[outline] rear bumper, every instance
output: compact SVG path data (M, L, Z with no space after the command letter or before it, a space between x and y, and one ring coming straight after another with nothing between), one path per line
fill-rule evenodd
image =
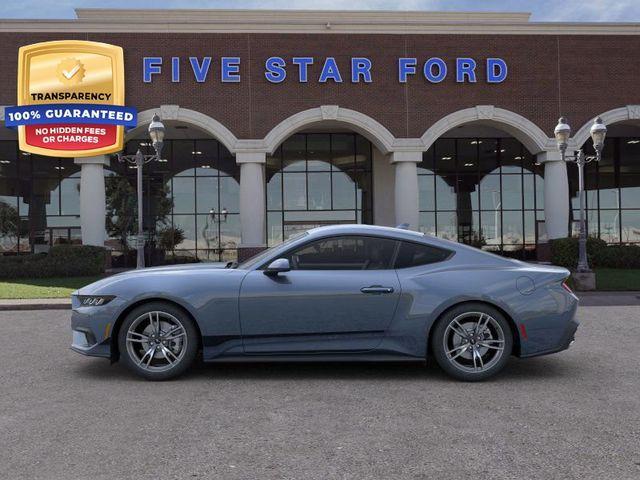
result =
M580 323L573 317L567 324L565 329L557 345L549 349L521 355L520 358L527 358L551 354L566 350L571 346L575 339L575 334Z

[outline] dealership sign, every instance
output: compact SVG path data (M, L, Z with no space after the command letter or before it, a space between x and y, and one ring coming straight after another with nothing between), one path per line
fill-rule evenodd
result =
M18 74L18 106L5 108L5 126L18 128L20 150L43 155L63 157L85 157L122 151L125 127L136 127L137 117L135 109L124 106L124 65L122 48L104 43L84 41L52 41L21 47L19 51Z
M271 83L281 83L289 79L295 82L341 83L345 82L358 83L373 83L375 67L372 59L365 57L349 57L345 65L340 67L335 57L318 58L298 56L290 57L272 56L265 59L263 73L266 80ZM508 67L506 61L501 58L476 59L469 57L459 57L448 60L438 57L429 57L422 59L414 57L399 57L396 64L396 78L399 83L406 83L415 77L421 77L429 83L436 84L453 77L457 83L475 83L480 80L489 83L502 83L507 79ZM172 57L167 61L162 57L144 57L142 66L144 83L150 83L158 76L167 71L173 83L181 82L182 72L186 69L187 75L199 83L207 81L212 65L212 57ZM241 81L241 57L224 57L219 58L219 80L223 83L237 83Z

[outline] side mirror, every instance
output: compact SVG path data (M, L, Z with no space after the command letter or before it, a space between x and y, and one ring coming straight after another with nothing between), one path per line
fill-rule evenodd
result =
M269 264L267 268L262 272L266 275L276 275L280 273L287 272L291 270L289 260L285 258L278 258Z

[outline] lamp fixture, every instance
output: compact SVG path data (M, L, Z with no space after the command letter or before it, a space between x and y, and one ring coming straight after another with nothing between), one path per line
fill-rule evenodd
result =
M561 116L554 130L555 139L563 161L570 161L576 163L578 170L578 186L580 211L579 228L579 248L578 261L576 271L579 273L591 273L588 263L587 250L587 233L585 216L586 204L584 181L584 166L592 161L599 162L604 145L607 129L600 117L596 117L590 129L595 155L586 155L582 148L571 154L567 154L567 150L571 133L571 128L566 118Z
M566 118L561 117L558 122L554 130L554 133L559 150L564 153L566 150L568 145L568 141L571 133L571 128L568 124Z
M138 217L136 245L137 255L136 268L144 268L145 264L144 253L145 239L143 225L143 183L142 170L144 164L155 160L166 164L166 160L161 159L161 155L166 129L158 114L154 114L151 122L148 128L148 133L154 149L155 153L151 155L144 155L139 147L134 155L125 155L118 153L117 157L120 162L127 162L130 169L137 169L137 197Z
M224 206L218 215L214 208L210 208L209 215L212 220L215 221L217 216L221 223L223 223L227 221L228 213L228 211Z

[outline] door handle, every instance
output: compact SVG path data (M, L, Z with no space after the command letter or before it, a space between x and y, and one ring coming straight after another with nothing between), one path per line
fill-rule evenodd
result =
M367 294L386 294L395 292L393 287L385 287L377 285L372 285L374 286L365 287L361 288L361 292Z

